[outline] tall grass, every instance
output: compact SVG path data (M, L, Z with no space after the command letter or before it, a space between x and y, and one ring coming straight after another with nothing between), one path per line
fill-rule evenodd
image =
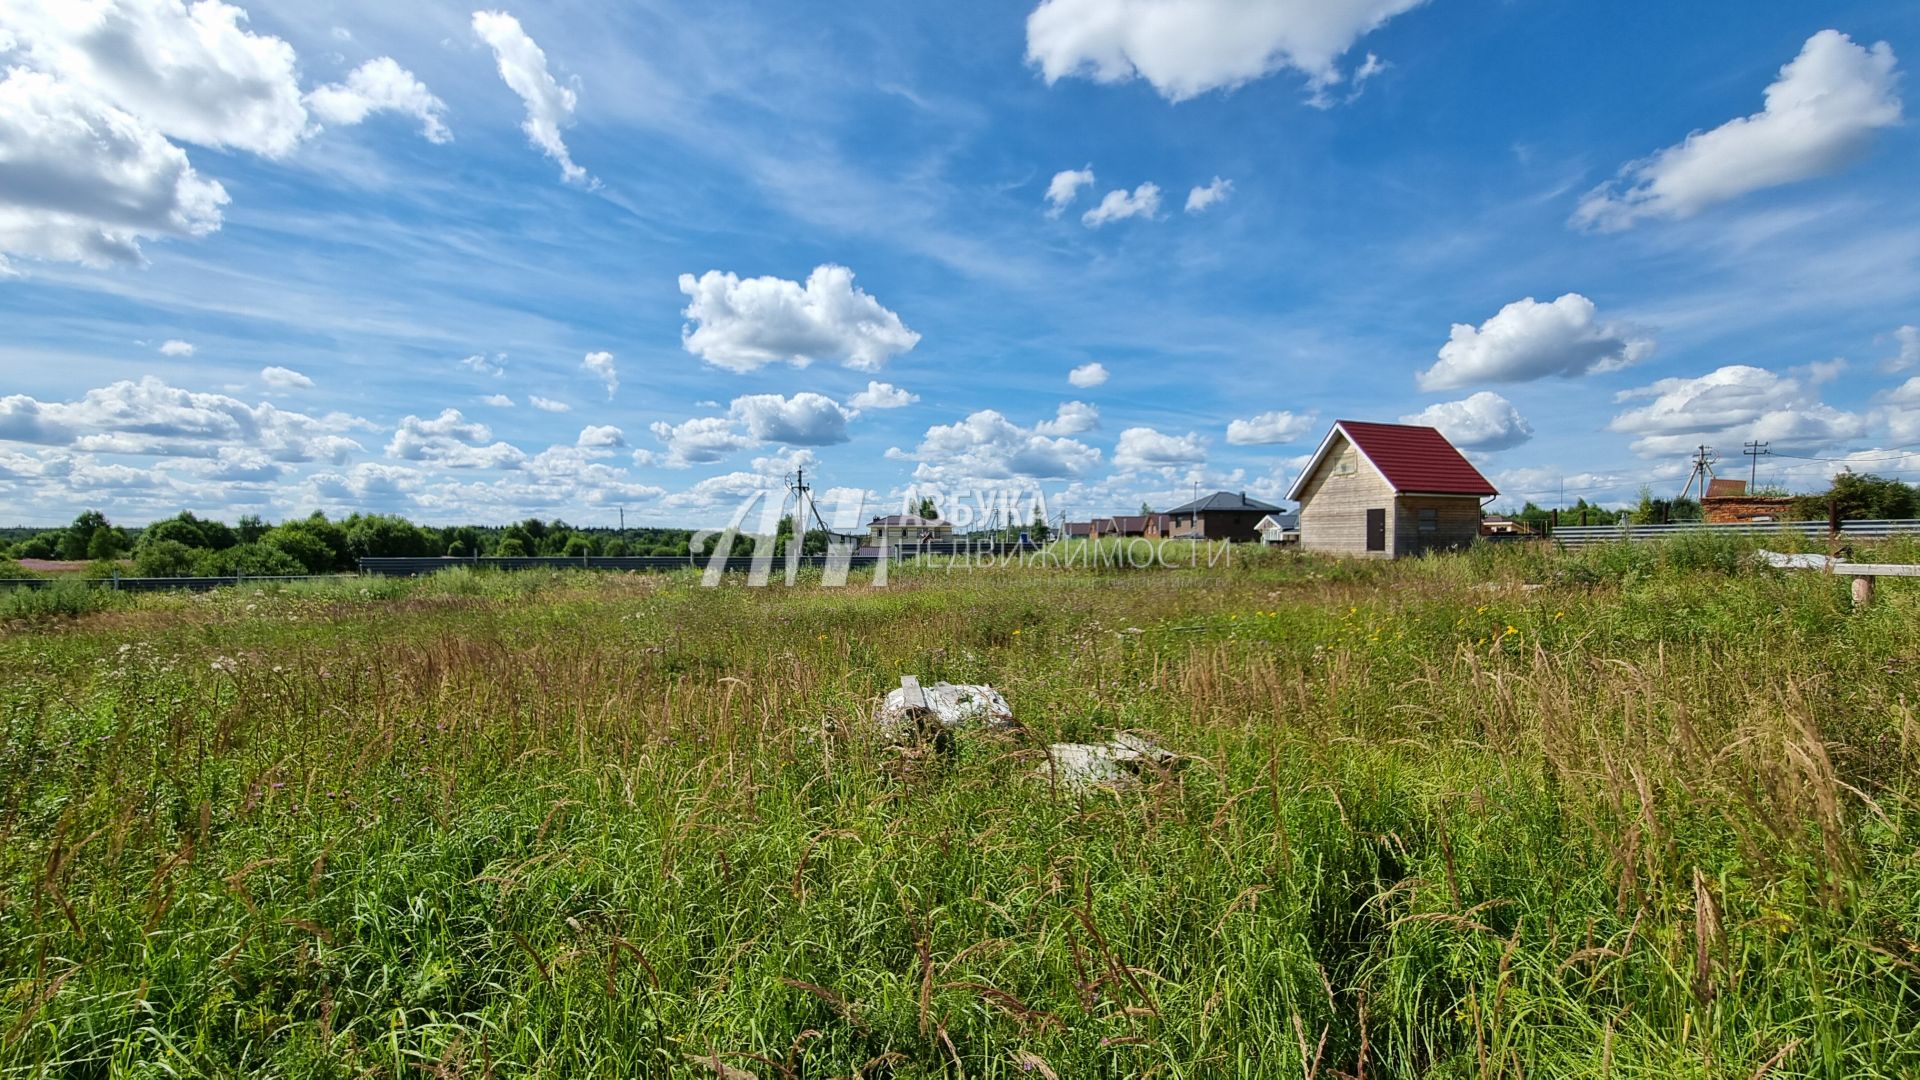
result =
M1913 838L1920 731L1910 704L1920 595L1891 583L1873 610L1851 613L1840 581L1672 546L1571 554L1511 549L1393 564L1339 563L1279 553L1208 570L963 572L901 567L887 588L700 589L693 575L475 574L173 597L0 638L0 1075L672 1075L847 1076L1901 1076L1920 1070L1920 863ZM1029 730L1024 739L969 737L935 763L870 743L860 720L900 674L999 685ZM1133 793L1076 793L1032 778L1039 745L1144 730L1181 754L1181 766Z

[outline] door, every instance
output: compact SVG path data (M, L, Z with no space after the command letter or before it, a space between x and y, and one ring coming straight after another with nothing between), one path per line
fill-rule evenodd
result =
M1366 510L1366 551L1371 552L1384 552L1386 548L1386 511L1382 508Z

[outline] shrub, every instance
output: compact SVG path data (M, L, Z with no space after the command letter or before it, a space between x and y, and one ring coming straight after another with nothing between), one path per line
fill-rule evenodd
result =
M144 577L183 577L193 575L198 552L178 540L166 539L153 540L143 535L141 543L137 547L134 558L134 568L136 575Z
M69 577L58 579L44 588L14 589L0 594L0 621L19 619L37 621L59 617L71 617L125 605L128 601L128 594L93 584L83 579Z
M221 551L201 553L195 563L195 573L201 576L293 576L305 574L307 569L279 547L263 543L239 545Z
M284 553L308 573L327 573L339 568L336 553L319 531L300 523L290 523L269 530L258 543Z

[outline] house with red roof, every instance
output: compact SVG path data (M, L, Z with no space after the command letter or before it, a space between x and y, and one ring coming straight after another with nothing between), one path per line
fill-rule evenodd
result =
M1303 550L1388 559L1468 546L1479 536L1482 504L1498 492L1442 434L1432 427L1344 420L1336 421L1286 496L1299 504L1300 543Z

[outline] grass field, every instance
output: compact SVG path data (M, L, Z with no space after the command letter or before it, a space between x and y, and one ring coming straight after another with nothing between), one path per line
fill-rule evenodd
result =
M1919 585L1888 581L1873 609L1850 612L1843 578L1753 569L1736 545L1705 539L1561 556L1521 547L1386 566L1261 555L1185 570L895 571L887 588L698 588L694 577L523 573L133 598L80 591L21 604L0 634L0 1076L1519 1077L1913 1076L1920 1073ZM1032 734L963 738L950 761L914 759L861 738L860 722L899 675L996 684ZM1183 756L1179 769L1138 791L1077 794L1030 778L1045 742L1102 737L1143 730Z

